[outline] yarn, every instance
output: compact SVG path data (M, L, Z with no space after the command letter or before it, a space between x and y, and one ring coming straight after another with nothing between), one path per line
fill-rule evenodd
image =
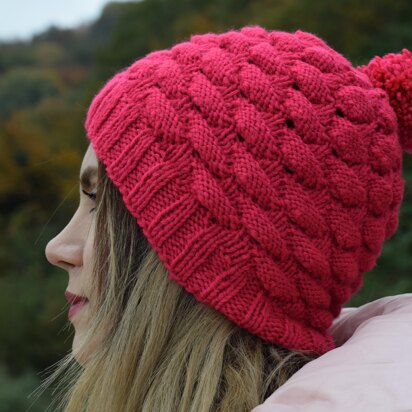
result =
M392 103L399 118L401 139L406 148L410 147L406 129L410 123L410 93L406 99L404 92L411 84L401 81L404 71L391 69L385 65L399 64L397 58L372 62L366 71L354 68L350 62L315 35L298 30L294 33L266 30L258 26L247 26L238 31L197 35L166 50L154 52L135 62L109 80L93 100L86 119L87 134L99 159L104 163L109 177L119 190L126 206L168 270L169 276L202 302L218 310L238 325L265 340L295 350L306 350L321 354L334 348L335 344L328 330L344 304L362 285L363 274L374 267L384 241L392 236L398 226L398 214L403 195L402 157L397 120ZM390 96L376 85L375 77L383 79Z
M360 68L369 76L374 86L381 88L388 94L392 108L394 109L398 119L400 140L404 150L412 155L412 53L404 48L400 54L390 53L382 57L377 56L367 65Z

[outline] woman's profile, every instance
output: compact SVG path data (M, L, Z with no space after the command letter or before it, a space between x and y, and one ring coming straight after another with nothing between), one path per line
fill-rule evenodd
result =
M73 352L62 361L56 376L68 367L67 382L59 407L66 412L199 411L251 411L271 396L298 371L339 346L330 329L345 304L362 285L362 276L376 265L384 240L395 234L404 188L402 173L402 149L411 153L412 60L410 51L374 58L368 65L356 68L317 36L301 31L289 33L252 26L227 33L198 35L167 50L155 51L112 77L93 100L87 114L86 133L90 143L80 168L80 205L69 223L46 247L47 260L69 272L66 298L70 302L69 318L74 327Z

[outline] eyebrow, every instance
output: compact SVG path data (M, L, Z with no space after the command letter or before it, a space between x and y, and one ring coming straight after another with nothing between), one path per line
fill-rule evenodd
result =
M95 188L96 184L97 172L97 168L90 166L89 166L85 168L85 169L81 174L80 179L80 183L83 188L87 190L90 190Z

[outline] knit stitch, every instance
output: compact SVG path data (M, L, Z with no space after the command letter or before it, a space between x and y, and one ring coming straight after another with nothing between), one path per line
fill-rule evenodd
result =
M108 81L92 102L86 122L87 133L98 157L104 163L109 177L118 188L126 205L173 279L199 300L221 312L234 322L265 340L292 349L312 351L321 355L336 345L327 330L345 303L362 285L362 274L374 268L384 240L392 236L398 226L398 214L403 194L402 157L396 116L385 91L374 87L369 77L315 35L301 31L289 33L254 26L219 34L196 35L168 50L156 51L137 61Z

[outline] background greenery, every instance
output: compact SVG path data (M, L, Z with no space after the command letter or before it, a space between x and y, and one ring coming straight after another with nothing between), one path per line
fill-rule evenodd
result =
M82 154L86 147L83 126L86 110L90 100L106 79L136 59L155 49L169 47L177 41L188 38L190 34L238 28L245 24L259 23L269 29L294 30L298 28L316 33L356 64L364 64L375 55L412 47L412 2L408 0L255 0L144 0L139 2L109 4L93 24L73 30L61 30L54 28L34 37L31 42L0 43L0 350L0 412L26 411L33 401L26 396L40 383L39 372L56 361L69 350L72 332L67 323L67 312L63 295L67 282L67 275L47 263L44 257L45 245L65 224L75 209L78 195L77 178ZM364 287L348 305L358 305L382 296L412 291L412 252L412 161L405 157L405 175L408 182L398 232L385 246L376 268L365 276ZM45 410L50 395L46 394L29 409L34 412Z

